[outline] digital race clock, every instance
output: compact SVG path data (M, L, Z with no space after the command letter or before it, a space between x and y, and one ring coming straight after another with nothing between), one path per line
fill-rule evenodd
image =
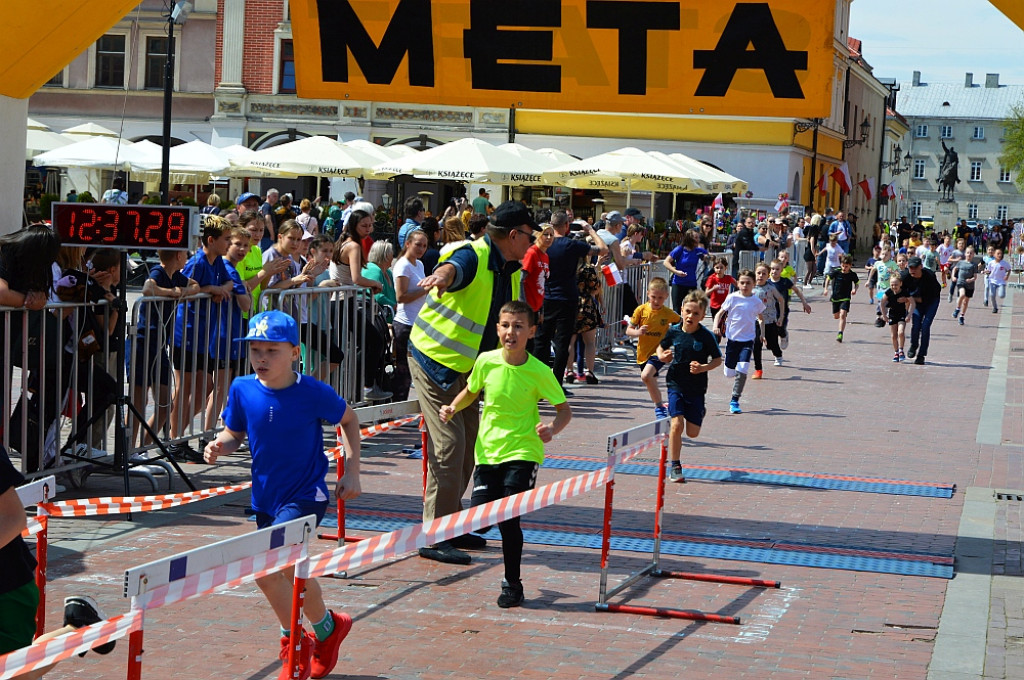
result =
M173 249L186 250L190 248L194 209L186 206L126 205L81 203L52 203L52 223L63 244L93 247L104 247L130 249Z

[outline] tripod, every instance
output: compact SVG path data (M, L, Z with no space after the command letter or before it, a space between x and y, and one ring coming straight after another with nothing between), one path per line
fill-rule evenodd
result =
M64 456L89 463L94 466L123 473L124 496L130 496L130 477L132 468L151 464L165 459L174 469L178 475L193 492L196 488L146 420L145 416L126 394L125 385L125 360L117 360L114 395L103 406L96 409L77 432L68 438L60 452ZM75 444L83 442L92 425L103 420L109 406L115 406L114 437L114 461L109 463L78 455L72 452ZM120 255L120 267L122 274L117 285L118 294L114 308L118 315L114 333L113 346L124 349L128 326L126 292L126 278L128 259L127 250L122 249ZM162 453L157 457L136 462L131 461L131 429L128 419L130 412ZM130 512L127 519L133 519Z

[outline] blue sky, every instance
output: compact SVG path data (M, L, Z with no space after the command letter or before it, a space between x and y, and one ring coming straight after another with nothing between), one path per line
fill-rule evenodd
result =
M850 36L862 40L865 60L873 67L875 77L894 77L901 82L910 82L914 70L921 70L923 82L963 82L965 73L974 73L974 82L984 82L985 73L1000 73L1000 83L1024 85L1024 32L986 0L854 0L851 7Z

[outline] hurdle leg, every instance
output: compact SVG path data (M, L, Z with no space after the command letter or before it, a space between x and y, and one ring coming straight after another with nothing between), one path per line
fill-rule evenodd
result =
M605 605L608 596L607 592L608 572L608 558L610 550L610 538L611 528L612 506L614 491L614 477L605 484L605 502L602 533L601 570L598 609Z
M659 461L658 477L656 497L656 505L654 531L653 556L653 571L657 572L659 568L660 556L660 546L662 534L662 526L664 503L666 480L666 465L668 448L665 440L663 440L661 446Z
M420 426L421 436L421 455L422 483L423 495L425 498L426 492L428 465L427 456L428 438L428 434L425 423L425 419L421 416Z
M36 556L37 564L35 580L39 594L39 603L36 615L36 638L45 632L46 608L46 586L47 578L46 573L47 557L48 515L41 514L36 516L41 525L41 529L36 536Z
M689 611L663 608L601 603L596 606L597 610L616 613L625 613L708 622L732 624L740 624L740 617L718 615L695 611Z
M290 678L300 678L298 665L299 661L297 652L301 643L301 637L304 633L302 622L302 609L306 579L295 576L293 584L291 620L289 644L288 663L291 673Z
M143 631L141 627L139 630L131 632L128 639L128 651L127 680L141 680L142 668L143 640Z

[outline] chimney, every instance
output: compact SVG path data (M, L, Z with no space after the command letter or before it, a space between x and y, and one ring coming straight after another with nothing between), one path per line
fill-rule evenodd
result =
M973 87L973 73L968 72L965 76L965 88L969 88Z
M999 73L990 73L986 75L985 88L999 88Z
M913 75L912 86L916 87L920 86L921 82L920 77L922 72L918 71L913 71Z

